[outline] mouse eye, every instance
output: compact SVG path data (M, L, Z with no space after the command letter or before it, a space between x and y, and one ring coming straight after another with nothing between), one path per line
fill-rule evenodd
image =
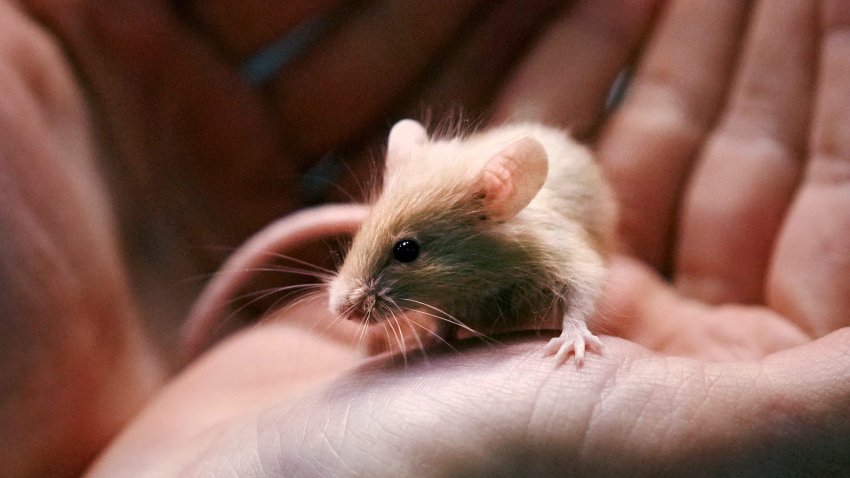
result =
M394 259L400 262L407 263L414 261L418 258L420 251L420 246L417 241L410 239L400 239L393 247L393 255Z

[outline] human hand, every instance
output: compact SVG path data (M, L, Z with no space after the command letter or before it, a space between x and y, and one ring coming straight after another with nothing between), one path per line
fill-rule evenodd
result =
M536 354L545 338L517 336L498 346L459 345L459 350L433 350L424 358L413 354L402 368L399 357L380 357L361 364L357 354L280 322L249 331L217 348L171 385L103 458L94 475L130 466L181 473L189 470L214 476L225 465L229 473L336 475L540 476L547 474L753 474L839 474L849 466L845 451L850 443L848 331L847 190L845 186L850 140L844 127L850 114L850 48L840 34L850 16L841 2L761 2L750 11L744 3L674 1L661 17L640 57L628 96L618 111L602 121L596 148L623 203L623 254L614 260L608 297L602 311L612 328L628 341L607 337L605 355L590 357L584 369L558 368ZM606 85L620 65L593 54L592 46L563 39L595 39L574 16L572 26L553 30L523 65L502 102L502 117L528 115L572 125L582 134L597 126ZM306 305L281 320L292 323L302 313L315 320L322 307ZM312 366L302 375L296 358L310 354ZM565 55L561 48L573 49L586 55ZM198 409L208 412L198 424Z
M660 188L623 188L624 184L653 185L649 173L670 147L685 164L709 135L707 128L716 112L701 112L702 130L686 123L685 132L665 121L639 143L625 132L641 131L640 113L656 102L640 103L637 85L621 111L605 125L598 149L620 193L634 191L635 199L626 198L625 243L642 261L617 260L612 290L604 312L624 336L662 352L654 355L629 343L610 338L605 355L589 362L585 369L552 371L545 361L529 356L543 340L520 337L503 347L464 349L462 354L434 352L427 367L412 362L403 370L372 361L356 373L346 373L346 367L360 358L349 349L296 333L274 334L272 326L257 329L219 348L172 384L103 459L97 472L117 471L114 465L139 466L175 464L181 471L192 465L258 470L274 475L276 465L319 473L336 467L388 474L413 468L417 474L486 471L533 472L652 470L674 472L691 466L718 467L739 465L843 465L838 454L847 447L846 379L848 367L842 353L849 337L842 329L820 340L756 361L729 365L667 357L667 353L718 358L758 357L772 350L810 340L803 330L770 308L715 308L702 305L725 302L680 278L678 284L687 297L665 287L645 266L649 263L673 277L682 277L666 258L685 235L670 233L676 214L665 209L690 202ZM751 337L726 326L718 328L733 338L708 341L714 352L701 345L712 319L728 312L724 325L745 314L765 315L767 337L731 350L722 346ZM697 14L705 11L680 7L678 17L671 14L658 28L653 41L660 45L647 51L640 64L671 55L658 53L661 44L673 45L698 24L718 25ZM745 12L728 13L738 26L697 35L679 45L686 52L713 37L728 57L717 61L728 70ZM719 105L722 92L712 96L686 81L656 90L673 94L672 118L677 119L677 98L704 99L703 109ZM642 167L628 175L611 165L623 150ZM708 75L695 74L691 80L717 79L723 92L729 87L711 67ZM586 109L575 108L575 117L594 118L599 96ZM657 183L668 188L682 187L682 176ZM303 368L303 347L307 347L315 367ZM668 227L663 233L640 221L650 219ZM531 96L551 94L556 90L526 88ZM536 115L582 124L547 112L534 111ZM842 296L834 292L824 304L835 305ZM426 414L438 402L446 414ZM649 215L629 211L646 203ZM830 45L810 40L809 51ZM505 111L513 111L517 100L505 100ZM840 139L842 131L833 131L828 140ZM823 281L837 287L846 281ZM820 72L820 83L830 76ZM308 445L298 449L302 437Z
M159 360L142 335L138 313L132 306L126 271L122 268L106 194L97 174L89 117L69 66L50 37L9 2L0 2L0 153L0 467L4 476L69 476L80 473L97 452L157 388L163 378Z
M181 286L187 278L211 271L221 256L210 249L231 247L271 218L327 196L309 196L296 180L326 152L354 149L389 122L385 118L419 106L414 97L424 101L451 98L460 103L483 105L500 79L499 74L519 53L555 1L490 3L468 0L412 5L402 2L371 2L366 9L349 8L335 1L242 2L90 1L24 0L0 2L0 182L0 461L5 476L59 476L76 474L164 381L159 351L166 357L195 289ZM335 28L286 68L260 83L243 79L243 65L257 50L305 19L328 14ZM506 43L492 55L481 54L496 34ZM524 4L524 16L514 17L512 6ZM143 329L154 330L155 344L145 340Z
M409 5L404 2L382 0L349 6L340 1L236 2L120 1L106 2L88 1L26 0L28 11L61 38L86 88L94 115L109 182L130 271L145 316L171 353L176 329L202 284L200 280L186 281L213 273L228 252L269 221L308 204L363 195L362 183L368 178L386 128L398 117L420 115L426 106L436 119L458 112L476 121L483 113L508 70L560 0L486 2L471 0ZM283 36L300 33L304 24L313 31L280 69L253 74L257 53ZM323 158L338 156L346 158L331 168Z
M335 0L278 2L257 0L249 4L224 0L210 2L124 1L111 2L28 0L29 8L64 39L91 93L102 136L111 150L109 166L122 193L119 212L128 237L143 236L135 241L165 241L163 235L177 235L177 245L190 244L180 254L211 255L206 246L235 245L270 220L311 202L327 201L334 188L317 195L303 188L302 177L322 156L359 150L392 122L385 118L420 112L423 104L435 104L435 115L465 104L474 118L500 80L499 75L517 56L556 1L504 2L495 8L476 0L450 1L418 5L382 0L352 7ZM287 34L306 39L290 42L293 49L278 70L258 68L257 53ZM355 183L370 163L351 161L355 174L329 179L356 192ZM489 53L495 35L504 43L499 51ZM513 13L517 4L525 5L522 17ZM143 251L152 245L130 243Z

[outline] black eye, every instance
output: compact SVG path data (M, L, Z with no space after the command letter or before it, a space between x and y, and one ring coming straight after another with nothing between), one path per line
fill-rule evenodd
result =
M420 246L414 239L402 239L393 246L393 256L398 262L408 263L417 259L420 252Z

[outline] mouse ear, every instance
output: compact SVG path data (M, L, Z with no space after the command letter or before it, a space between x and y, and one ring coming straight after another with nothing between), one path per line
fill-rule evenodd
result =
M483 198L484 206L488 217L494 220L503 220L511 218L522 210L537 194L544 184L548 171L548 161L545 149L539 142L531 138L524 138L503 149L486 162L478 176L476 184L478 194Z
M427 132L423 126L415 120L407 119L398 122L394 125L389 134L387 153L385 163L386 176L399 169L401 165L416 160L420 157L419 153L428 140Z

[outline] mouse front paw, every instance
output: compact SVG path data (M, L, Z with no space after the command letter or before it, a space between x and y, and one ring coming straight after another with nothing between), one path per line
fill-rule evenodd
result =
M563 364L567 359L571 352L574 353L577 367L583 364L585 351L589 345L596 349L601 353L603 345L599 338L592 334L587 327L586 323L582 321L576 321L566 320L560 336L551 339L543 349L544 356L555 355L555 366L557 367Z

